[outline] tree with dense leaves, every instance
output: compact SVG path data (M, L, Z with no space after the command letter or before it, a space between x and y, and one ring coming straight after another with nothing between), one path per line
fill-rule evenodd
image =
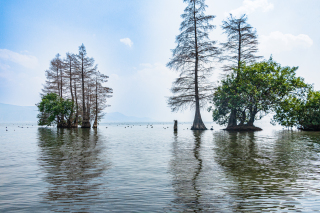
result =
M38 115L38 124L41 125L45 125L49 126L55 123L60 127L67 127L67 122L66 124L65 120L69 120L70 115L71 116L73 108L72 107L73 103L70 99L65 100L61 97L55 93L49 93L45 95L42 98L41 102L37 104L40 113Z
M213 100L214 108L211 108L213 115L213 120L217 122L221 125L228 124L231 112L235 109L237 113L236 116L237 125L232 127L228 126L227 129L233 130L249 129L254 126L254 121L261 118L270 112L274 111L275 107L291 94L298 90L302 90L308 88L308 85L304 83L303 79L299 77L296 77L295 73L298 68L296 67L282 67L270 58L269 60L249 65L241 64L237 74L233 73L230 74L222 81L220 86L215 91Z
M195 115L192 130L207 130L202 120L200 112L200 108L204 106L206 102L212 95L213 88L208 79L213 68L211 64L213 61L220 53L219 49L215 46L217 42L209 40L209 31L216 27L210 23L216 17L212 15L205 15L204 13L207 6L204 0L183 0L188 4L181 16L183 20L180 27L181 32L176 38L177 47L172 50L173 55L170 61L167 65L170 69L173 69L179 72L179 77L174 82L171 90L174 95L168 99L168 103L173 112L184 109L187 107L195 107Z
M236 81L241 79L239 74L241 63L249 64L254 62L261 57L255 55L258 50L258 43L257 36L256 32L251 25L247 23L247 16L243 15L239 18L233 17L231 13L226 21L223 21L222 28L227 36L227 42L221 44L224 51L223 57L220 58L226 63L223 68L226 71L230 71L235 72ZM229 127L237 125L236 118L237 110L233 109L230 115L228 123ZM237 93L237 89L233 92Z
M300 91L300 90L296 93L289 96L283 101L276 106L275 110L275 114L273 117L273 124L278 123L283 126L288 127L296 127L299 129L307 131L320 131L320 91L313 91L310 86L309 90Z

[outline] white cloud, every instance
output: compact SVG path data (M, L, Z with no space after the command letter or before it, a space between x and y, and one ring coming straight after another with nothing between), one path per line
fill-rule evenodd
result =
M0 49L0 59L7 61L13 62L21 65L28 68L35 68L38 64L38 60L35 56L22 54L18 53L5 49Z
M129 46L130 48L133 44L133 43L130 38L122 38L124 39L120 39L120 42L124 43L124 44Z
M248 14L252 13L258 9L262 9L264 13L265 12L266 12L273 9L274 7L274 5L273 4L268 2L268 0L244 0L242 6L236 9L232 10L228 13L224 14L227 15L232 14L235 16L239 16L244 14Z
M290 34L283 34L282 32L276 31L275 31L266 36L261 36L260 43L260 50L263 52L273 51L270 53L276 53L285 51L289 51L296 48L308 48L312 46L313 44L313 40L307 35L303 34L295 35L297 36Z

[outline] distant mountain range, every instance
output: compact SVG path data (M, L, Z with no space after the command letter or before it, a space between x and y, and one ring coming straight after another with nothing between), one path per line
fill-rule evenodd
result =
M37 122L38 107L34 106L19 106L7 104L0 103L0 122L2 123L13 122ZM112 112L114 113L107 113L104 117L100 123L121 122L154 122L156 121L152 119L147 117L141 117L127 116L121 113L117 112Z

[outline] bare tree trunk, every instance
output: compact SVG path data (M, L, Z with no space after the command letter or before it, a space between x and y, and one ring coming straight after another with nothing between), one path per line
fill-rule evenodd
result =
M237 110L235 109L231 109L230 118L229 116L228 126L226 127L232 127L237 125L237 121L236 116Z
M241 42L242 38L241 35L240 22L238 25L238 35L239 37L238 44L239 42L238 47L238 58L237 73L237 78L238 80L240 71L241 55Z
M174 120L174 131L176 132L178 129L178 121L176 120Z
M83 99L82 97L83 104L82 102L83 108L83 118L81 128L90 128L91 126L89 119L89 118L88 114L86 110L85 99L84 82L84 68L83 59L82 61L82 68L81 72L82 82L82 95Z
M195 0L194 2L194 10L193 12L194 16L194 20L195 38L195 49L196 53L195 70L195 94L196 106L196 110L193 125L191 128L191 130L207 130L202 120L200 112L199 94L198 83L198 64L199 58L198 51L197 30L196 15Z
M237 67L237 74L236 78L237 80L241 77L239 75L240 71L241 55L241 35L240 22L238 25L238 50ZM227 127L232 127L237 126L237 110L235 109L231 109L231 112Z
M242 116L240 120L240 125L239 123L240 127L242 124L243 126L246 119L246 114L245 110L246 112L246 108L243 112L242 110Z
M97 82L97 76L96 79L96 88L95 103L96 107L95 116L95 120L93 126L93 128L97 128L98 124L97 122L98 116L98 102L97 98L98 94L97 87L98 87Z
M68 127L73 127L72 120L73 120L74 108L74 97L72 89L72 74L71 59L70 62L69 67L70 87L70 91L72 102L72 110L70 116L68 120Z
M253 124L255 120L255 116L257 113L257 107L253 107L253 108L252 110L252 106L249 111L250 111L250 118L247 124L249 126L253 126Z
M76 114L74 122L73 126L74 124L74 127L78 127L78 121L79 111L77 97L77 93L76 82L74 82L75 94L76 109Z

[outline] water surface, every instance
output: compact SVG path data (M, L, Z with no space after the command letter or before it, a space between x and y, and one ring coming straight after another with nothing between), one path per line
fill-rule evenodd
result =
M259 132L231 133L220 130L208 131L189 131L191 124L180 124L177 134L173 132L172 124L157 123L152 126L142 123L134 124L103 124L96 130L90 129L67 129L45 128L29 124L0 124L0 212L204 212L311 212L320 210L320 133L269 129Z

